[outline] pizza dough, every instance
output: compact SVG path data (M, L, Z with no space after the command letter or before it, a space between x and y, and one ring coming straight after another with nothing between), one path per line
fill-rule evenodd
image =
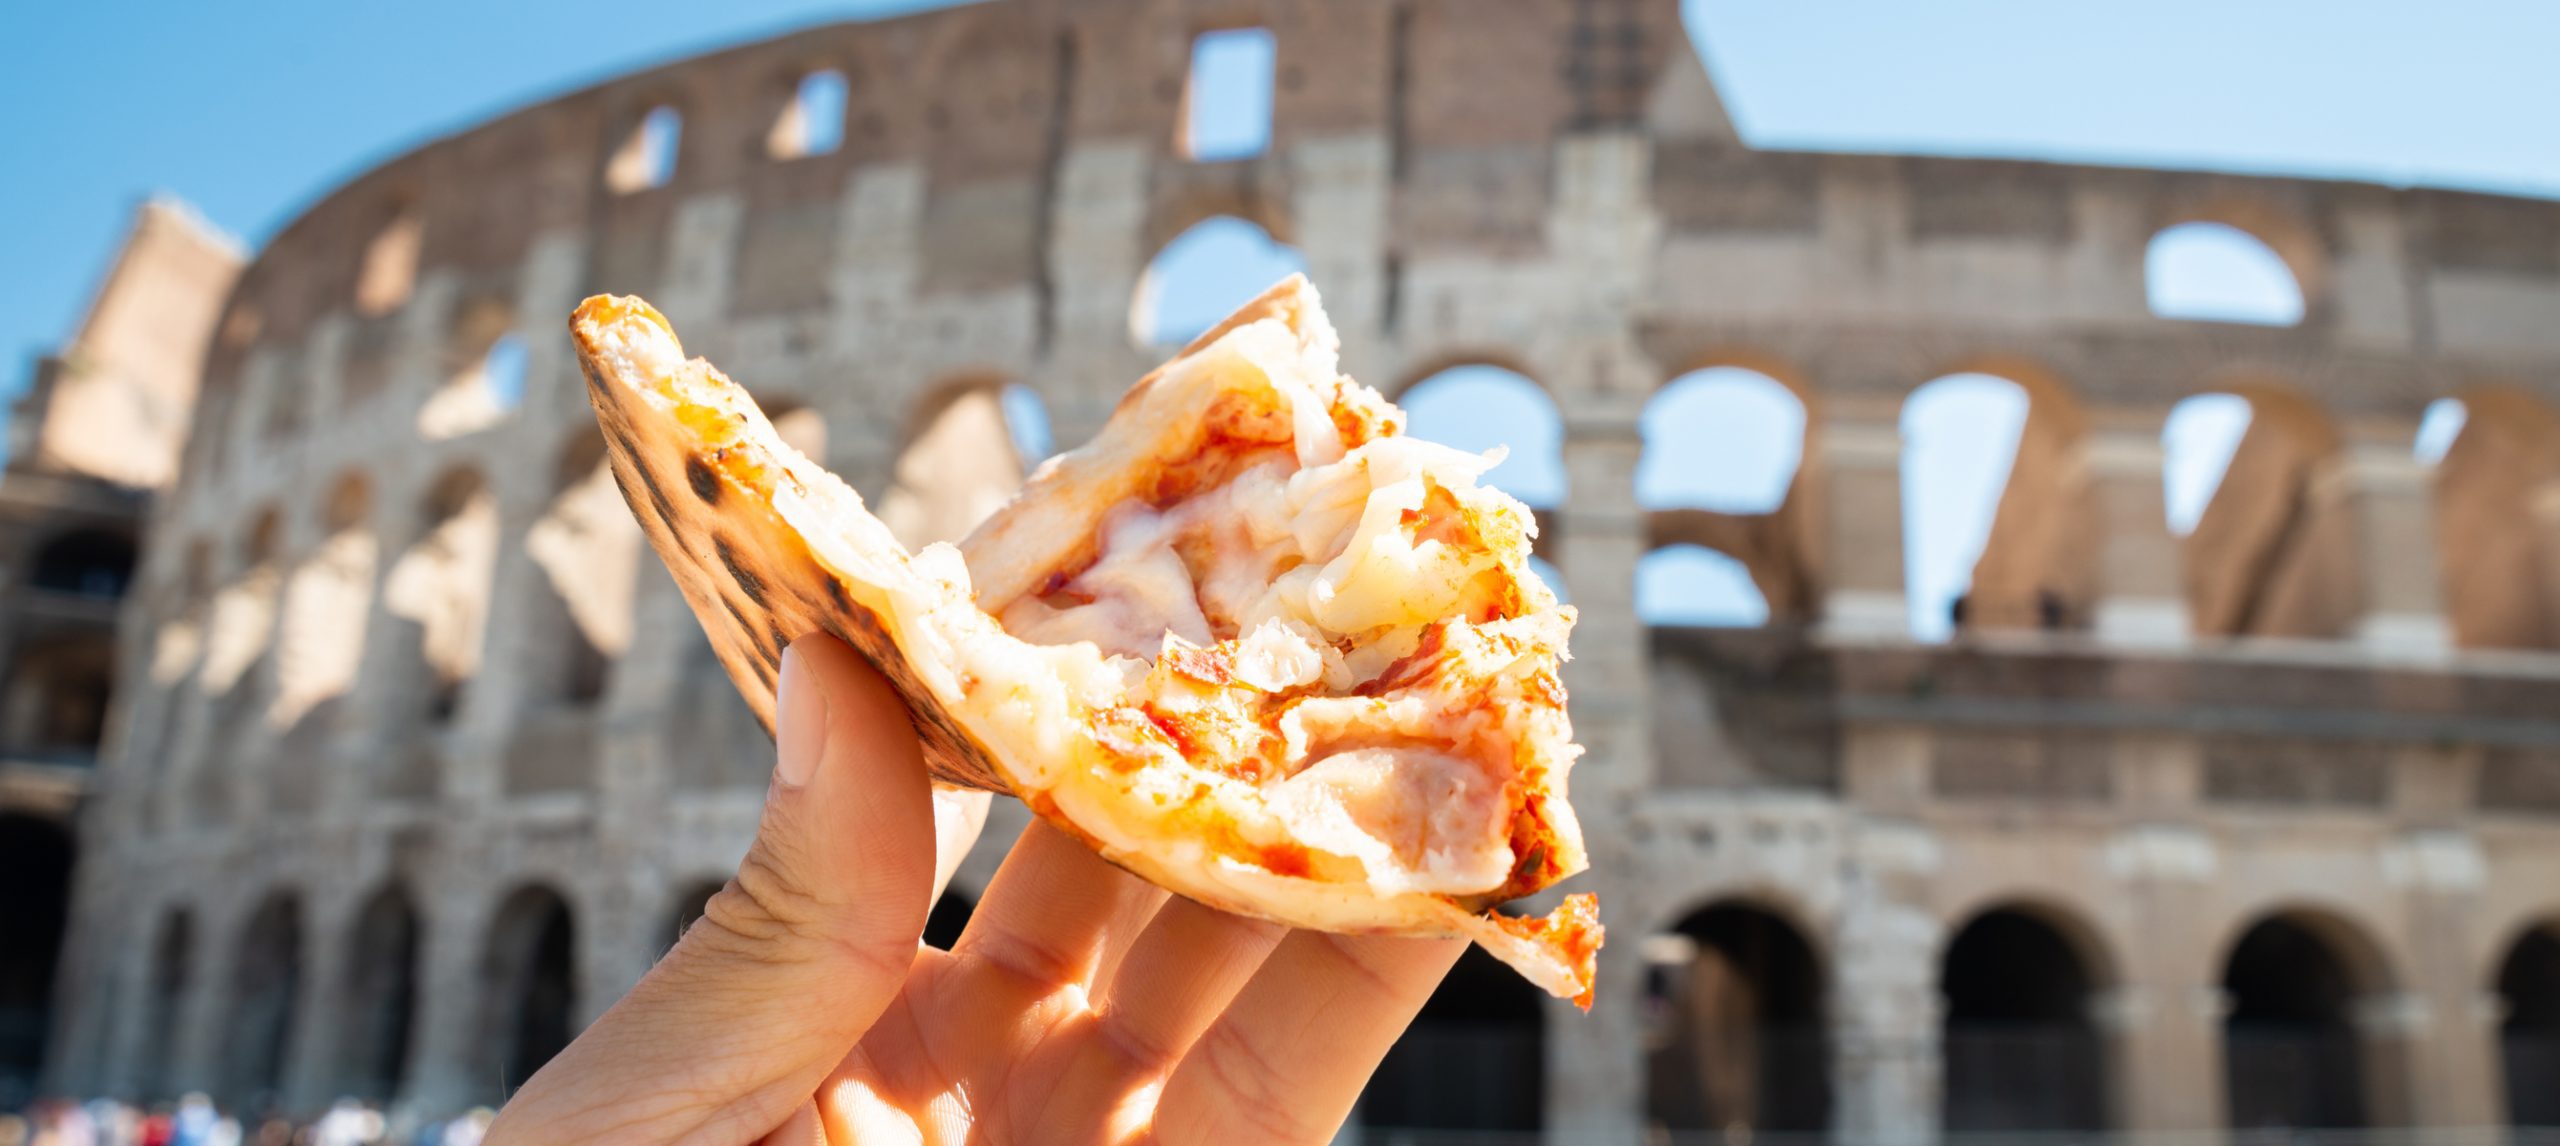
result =
M1574 617L1528 569L1532 515L1477 479L1495 461L1404 436L1402 412L1336 371L1336 340L1313 289L1293 275L1131 388L1092 444L1044 463L1017 496L961 543L907 552L848 486L782 442L740 386L684 352L668 322L641 300L600 295L581 304L571 325L620 486L747 700L769 729L782 647L805 632L829 631L864 652L909 702L936 782L1009 793L1110 860L1172 891L1221 909L1327 931L1470 937L1548 991L1588 1004L1600 930L1592 896L1572 895L1545 918L1504 917L1491 909L1579 872L1588 862L1565 788L1576 747L1557 670Z

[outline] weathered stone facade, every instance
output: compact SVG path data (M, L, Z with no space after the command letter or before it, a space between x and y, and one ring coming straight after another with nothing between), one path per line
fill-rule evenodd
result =
M2058 1122L2173 1131L2262 1118L2488 1126L2560 1082L2532 1042L2560 956L2540 929L2560 920L2560 433L2560 204L2358 184L2012 162L1754 151L1738 142L1668 0L1008 0L874 24L820 28L621 78L419 148L322 199L272 241L232 293L176 491L155 510L79 907L53 1069L67 1089L277 1095L294 1106L365 1090L435 1111L478 1099L634 981L752 833L766 759L676 593L595 498L593 428L560 322L586 292L644 293L732 375L823 425L823 455L861 489L919 504L911 535L948 534L981 498L912 486L959 472L900 457L1005 381L1038 390L1064 443L1080 441L1157 352L1131 344L1129 305L1152 252L1204 216L1241 215L1302 250L1344 338L1347 369L1393 393L1454 363L1499 363L1538 381L1563 412L1568 496L1541 541L1583 614L1568 682L1587 756L1576 788L1612 936L1592 1014L1458 1015L1449 1029L1544 1054L1542 1093L1505 1092L1503 1121L1540 1120L1558 1140L1633 1141L1648 1120L1920 1141L1949 1126ZM1961 369L1999 373L2028 389L2030 421L1955 645L1906 638L1897 412L1913 387ZM1755 518L1638 506L1639 415L1664 382L1718 363L1763 371L1806 405L1805 459L1783 508ZM2194 219L2241 226L2280 254L2304 290L2304 321L2273 329L2155 318L2143 294L2147 241ZM1262 158L1197 164L1175 142L1190 41L1205 30L1259 24L1277 40L1274 140ZM1746 561L1776 614L1762 631L1647 630L1632 607L1637 562L1676 541L1704 542ZM2247 395L2258 416L2205 523L2183 540L2163 522L2160 429L2171 404L2207 390ZM771 146L794 85L813 69L841 69L852 91L839 150L777 159ZM2084 1059L2071 1111L2012 1109L1980 1065ZM2408 456L2423 406L2466 396L2477 428L2433 471ZM504 330L526 331L522 402L492 401L474 364ZM654 182L627 142L654 107L682 114L671 178ZM2037 1006L1974 989L1976 954L2059 983ZM2313 1061L2297 1102L2264 1064L2279 1042ZM1388 1095L1365 1118L1480 1124L1450 1104L1403 1115ZM2296 967L2300 997L2267 993L2265 966ZM981 455L968 483L1009 480Z
M78 330L58 352L39 361L32 383L12 409L7 467L0 478L0 700L0 920L0 1109L21 1104L36 1084L71 892L77 810L91 788L115 679L118 608L132 580L149 497L175 470L212 324L244 256L236 244L175 202L153 201L140 207Z

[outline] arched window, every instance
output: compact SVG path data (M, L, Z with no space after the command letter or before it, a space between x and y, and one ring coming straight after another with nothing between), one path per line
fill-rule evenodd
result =
M1951 1133L2034 1131L2093 1131L2104 1127L2105 1063L2100 1035L2091 1018L2095 977L2063 934L2031 913L2006 908L1979 915L1954 936L1943 958L1940 983L1945 1005L1942 1041L1944 1127Z
M354 301L358 314L375 318L396 310L407 302L414 289L423 237L423 222L414 207L401 206L368 242L358 273Z
M1020 383L1008 383L1001 391L1000 400L1009 437L1027 472L1057 452L1047 408L1038 392Z
M2227 1125L2238 1130L2396 1125L2394 1111L2372 1108L2375 1062L2355 1021L2360 1001L2387 992L2374 978L2369 951L2346 949L2341 924L2287 915L2264 918L2246 931L2228 956L2222 983L2230 1004L2224 1022Z
M2528 929L2511 947L2498 972L2495 987L2506 1012L2499 1032L2509 1125L2544 1127L2560 1125L2560 940L2549 926Z
M533 885L517 889L503 901L492 922L483 952L480 997L484 1000L481 1045L489 1059L476 1077L501 1089L489 1099L510 1094L567 1045L579 1028L576 1017L578 980L574 916L563 896L548 887Z
M2247 399L2235 394L2217 393L2190 396L2176 404L2166 421L2162 432L2164 508L2170 530L2181 537L2192 533L2216 493L2251 422L2252 408Z
M1670 1132L1720 1132L1726 1141L1746 1141L1760 1133L1821 1132L1830 1122L1829 1056L1825 1028L1824 975L1811 946L1798 930L1773 912L1728 902L1696 911L1672 931L1643 939L1649 1020L1657 1027L1648 1039L1647 1121Z
M1267 152L1272 132L1273 81L1276 46L1271 32L1259 27L1215 31L1195 38L1184 96L1182 150L1194 160L1215 161L1249 158Z
M280 1100L299 998L303 954L302 915L297 897L280 891L265 898L244 930L230 987L224 1063L228 1077L218 1096L237 1109L262 1109Z
M173 1098L176 1081L171 1075L176 1064L176 1039L167 1036L178 1030L194 969L194 917L185 908L173 908L162 915L152 948L150 974L142 1009L141 1028L144 1032L136 1074L137 1093L148 1102Z
M1545 1086L1544 1002L1536 988L1479 948L1469 948L1380 1062L1357 1106L1362 1126L1386 1130L1535 1132L1542 1127Z
M1903 448L1901 468L1906 588L1913 635L1924 640L1944 640L1958 627L1963 600L1991 534L2030 409L2027 392L2014 381L1986 374L1958 374L1937 379L1916 390L1904 405L1901 422Z
M1799 466L1805 434L1806 410L1792 390L1764 374L1736 367L1715 367L1692 372L1672 381L1647 404L1640 422L1645 446L1636 475L1636 500L1647 508L1691 507L1733 514L1773 513L1785 502Z
M1770 608L1746 567L1730 556L1696 545L1674 545L1650 552L1641 559L1636 570L1635 603L1639 619L1650 626L1749 627L1768 623Z
M1132 333L1138 344L1158 347L1179 346L1200 335L1279 280L1307 269L1303 256L1294 248L1276 241L1258 225L1232 216L1216 216L1193 226L1167 244L1141 275L1132 309Z
M2426 408L2413 442L2413 457L2431 466L2442 461L2460 435L2468 420L2468 407L2459 398L2440 398L2430 402Z
M776 159L791 159L832 153L842 145L849 87L843 72L831 69L811 72L800 80L767 136L768 155Z
M9 750L33 759L53 759L67 763L83 763L94 755L102 739L114 676L114 642L110 633L75 631L29 644L9 668L5 706L0 706L0 727Z
M556 457L553 497L527 532L523 545L541 575L527 626L534 635L523 682L536 698L576 705L591 704L604 696L611 665L629 646L640 568L641 535L612 475L603 435L590 425L575 432Z
M135 561L135 546L130 537L116 532L83 529L66 533L47 543L36 555L29 582L38 589L104 599L121 599L130 581Z
M1562 455L1563 425L1553 400L1535 382L1513 371L1490 365L1462 365L1439 371L1404 391L1399 400L1409 417L1409 434L1473 453L1502 447L1507 456L1482 479L1537 510L1562 506L1567 490Z
M666 186L675 174L682 131L682 115L672 106L660 105L647 112L634 126L609 159L604 176L608 189L620 195Z
M16 814L0 814L0 872L8 872L0 887L0 949L0 1080L33 1080L42 1064L52 1010L56 967L68 918L74 847L69 831L54 821Z
M415 653L402 658L424 679L391 691L395 695L423 697L426 716L437 721L449 719L458 707L462 685L478 669L491 578L497 550L498 511L495 498L477 471L460 468L448 471L430 490L423 509L428 528L394 563L384 582L385 607L393 616L410 623L399 635Z
M2305 313L2302 289L2285 261L2262 240L2238 228L2215 222L2191 222L2170 227L2153 236L2146 255L2146 285L2150 309L2157 317L2280 326L2299 324Z
M339 1090L378 1102L388 1102L401 1088L407 1073L417 994L420 930L416 914L406 893L394 884L375 893L360 912L351 941L351 965L345 977L339 1012L344 1023L336 1061L343 1074Z
M325 538L294 570L286 586L279 633L278 692L269 716L293 738L308 723L313 734L325 733L327 719L309 720L352 688L361 663L365 625L379 559L379 546L370 525L371 487L363 473L341 474L321 515ZM318 743L297 744L297 763L315 768L321 763ZM316 771L295 778L316 788Z
M496 424L523 402L527 383L528 353L524 337L515 330L511 309L499 303L483 303L464 310L453 331L453 368L445 383L418 409L417 428L428 439L446 439L474 432Z
M907 442L893 466L893 485L878 501L880 519L912 549L936 541L958 541L1021 487L1033 449L1046 449L1046 442L1025 443L1015 426L1036 416L1036 430L1045 440L1047 424L1036 399L1021 386L983 378L947 383L928 393L911 419Z

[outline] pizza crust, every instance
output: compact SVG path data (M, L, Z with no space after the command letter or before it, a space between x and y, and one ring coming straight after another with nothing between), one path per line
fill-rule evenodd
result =
M740 388L682 350L666 320L636 298L589 298L571 324L620 485L751 707L770 730L781 647L807 631L833 632L872 659L911 706L937 783L1011 793L1115 863L1178 893L1221 909L1329 931L1469 936L1552 992L1588 1002L1599 929L1590 896L1574 896L1546 919L1501 918L1488 909L1580 871L1586 859L1564 785L1575 747L1556 670L1573 615L1525 570L1532 519L1516 502L1473 481L1490 462L1403 437L1400 411L1334 371L1335 339L1312 289L1295 276L1257 299L1129 390L1092 444L1044 463L1019 494L960 545L906 551L845 484L783 443Z

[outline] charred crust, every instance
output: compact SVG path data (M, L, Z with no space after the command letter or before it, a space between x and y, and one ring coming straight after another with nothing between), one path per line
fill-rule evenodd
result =
M719 475L698 455L689 455L686 460L686 477L691 490L706 505L716 506L719 502L723 491Z
M674 506L652 473L644 466L634 466L635 471L651 505L661 521L671 530L676 529L678 519Z
M856 608L839 579L830 574L818 578L825 586L830 602L839 613L855 613Z
M768 587L761 576L742 564L731 541L725 535L714 539L716 553L727 572L751 601L760 607L769 607Z

